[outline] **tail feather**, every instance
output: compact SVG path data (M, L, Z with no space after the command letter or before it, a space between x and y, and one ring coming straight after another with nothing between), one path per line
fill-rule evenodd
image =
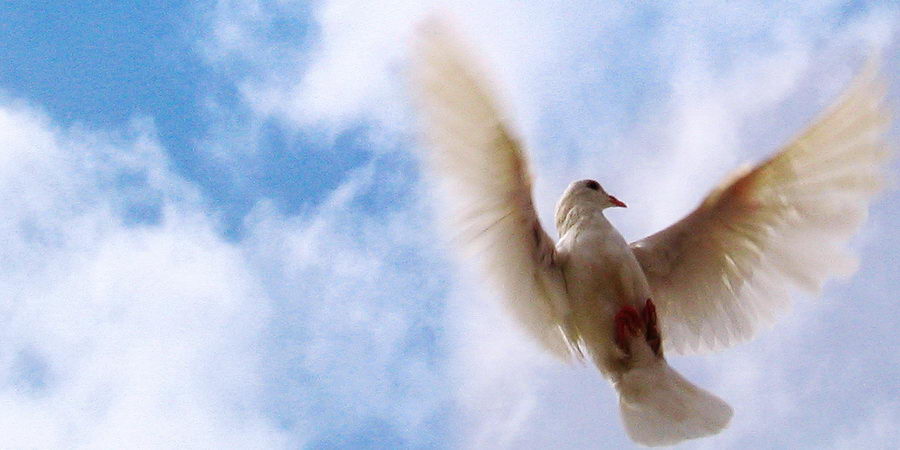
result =
M627 432L631 439L640 444L648 446L672 445L685 440L716 434L727 426L733 414L732 407L714 395L690 383L668 365L662 358L650 365L635 368L624 374L616 384L620 397L620 411Z

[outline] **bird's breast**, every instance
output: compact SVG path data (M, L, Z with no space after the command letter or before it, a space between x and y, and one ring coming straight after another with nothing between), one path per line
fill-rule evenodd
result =
M649 295L649 287L638 263L624 239L613 229L613 233L603 230L589 230L574 234L566 244L568 256L565 269L567 287L573 302L587 306L598 303L622 306L627 304L642 305Z

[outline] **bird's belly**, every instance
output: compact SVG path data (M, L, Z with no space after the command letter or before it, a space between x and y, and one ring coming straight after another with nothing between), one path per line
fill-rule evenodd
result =
M621 359L621 355L615 343L614 328L614 317L623 306L630 305L640 310L650 293L649 287L639 265L630 253L602 251L588 248L584 253L574 252L570 255L565 272L571 308L579 334L583 339L599 369L608 374L614 361ZM586 246L582 246L580 250L585 250Z

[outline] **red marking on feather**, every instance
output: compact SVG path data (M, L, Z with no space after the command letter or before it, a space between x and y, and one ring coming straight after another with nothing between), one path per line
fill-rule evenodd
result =
M622 307L616 315L614 319L616 336L615 337L617 345L626 353L630 353L628 341L633 337L637 336L642 332L643 326L643 322L639 313L634 307L628 305Z
M649 297L648 297L642 310L642 316L645 326L645 333L646 339L651 348L657 356L661 356L661 336L658 325L658 320L655 305Z

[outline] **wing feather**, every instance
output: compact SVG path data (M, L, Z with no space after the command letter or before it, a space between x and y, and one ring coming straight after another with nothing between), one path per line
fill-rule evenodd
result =
M456 240L468 259L479 262L486 280L497 287L509 309L529 333L556 356L569 360L574 349L563 330L568 312L564 284L554 243L541 226L532 201L531 182L525 155L518 141L506 126L491 94L472 60L468 58L444 24L432 21L421 30L413 58L414 91L422 113L428 149L425 159L431 175L442 194L438 208L450 222L449 228L456 233Z
M771 324L790 305L789 286L817 294L828 277L850 275L857 267L845 244L866 218L872 197L883 188L885 165L892 152L884 138L890 122L884 103L885 87L874 64L870 64L842 97L824 115L780 151L756 167L740 169L711 192L697 209L670 227L631 245L650 283L660 313L664 339L669 349L681 353L718 350L749 339L763 325Z

